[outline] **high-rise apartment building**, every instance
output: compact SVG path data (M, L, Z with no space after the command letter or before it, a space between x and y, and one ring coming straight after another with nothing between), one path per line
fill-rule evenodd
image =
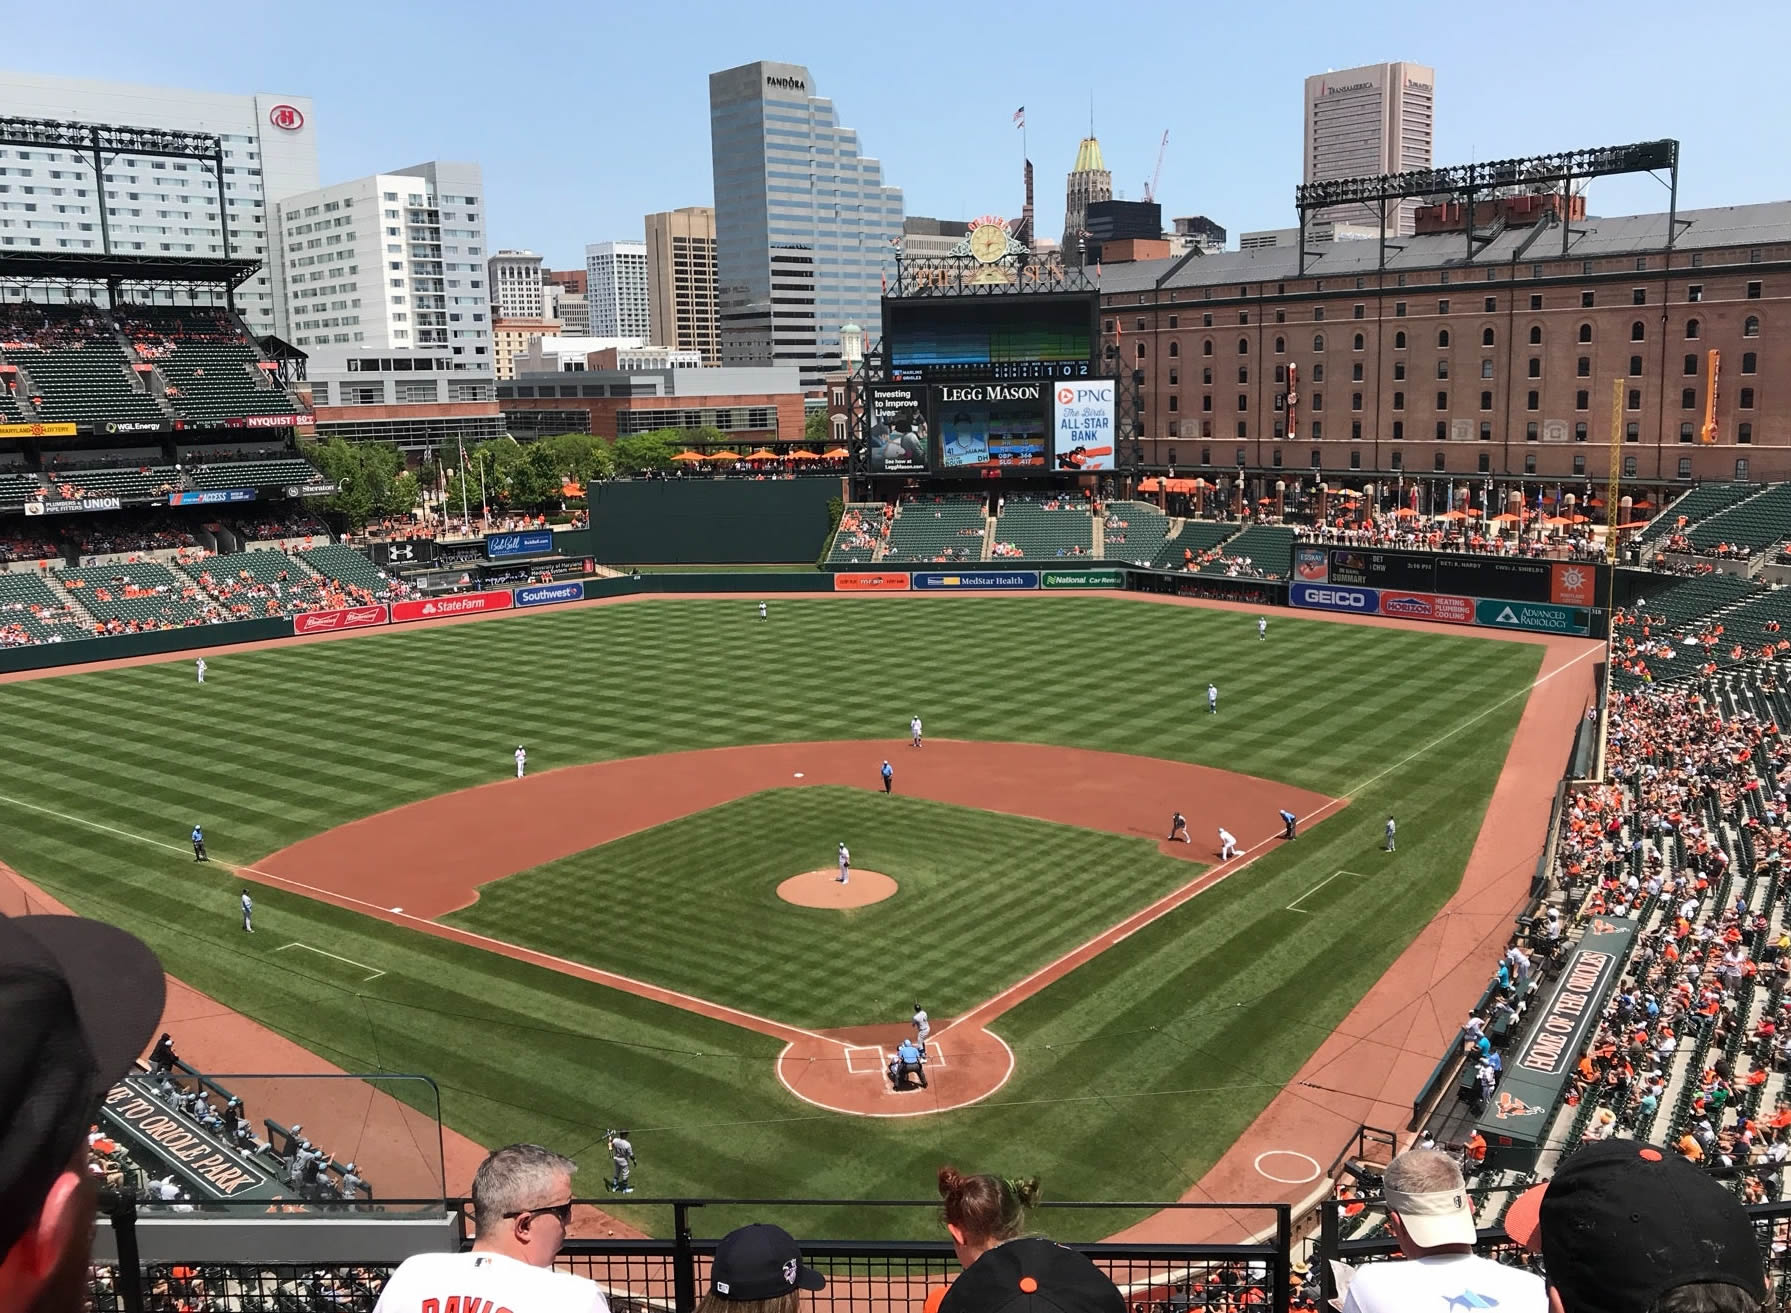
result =
M819 386L839 359L839 329L850 321L862 326L873 341L880 336L880 299L886 279L895 274L895 244L902 234L903 204L901 189L884 185L880 162L861 153L858 135L839 123L832 101L818 97L810 71L799 65L759 61L709 75L715 213L720 345L723 364L746 366L797 365L805 386Z
M602 337L651 337L646 244L638 241L612 241L587 245L586 250L588 324L590 335Z
M1091 239L1086 238L1088 204L1112 199L1111 172L1106 169L1098 140L1091 135L1080 142L1074 167L1066 178L1066 210L1061 249L1066 263L1076 264L1095 257L1097 253Z
M547 299L546 317L560 319L563 333L572 336L583 336L589 333L589 317L587 295L587 272L582 269L563 271L543 270L544 295Z
M698 350L705 365L719 365L720 355L716 297L715 213L712 207L687 207L645 216L650 330L650 341L669 347Z
M318 187L317 126L309 97L268 93L235 95L15 72L0 76L0 115L215 134L222 139L224 224L219 220L217 180L203 162L156 156L117 156L107 162L105 216L114 252L129 255L223 257L223 228L227 225L232 256L262 261L265 267L235 291L236 306L255 333L285 333L284 305L277 269L281 259L269 225L277 201ZM11 191L0 211L0 252L100 252L100 193L88 161L68 150L0 146L0 168ZM172 299L173 292L132 294Z
M487 285L493 317L505 319L538 319L548 317L543 294L542 257L530 251L500 250L487 260Z
M1305 79L1303 113L1304 181L1308 183L1429 168L1433 158L1435 75L1433 68L1406 62L1392 62L1316 75ZM1381 224L1377 205L1335 206L1313 217L1345 223ZM1407 235L1413 233L1413 216L1421 201L1413 199L1388 205L1387 231Z

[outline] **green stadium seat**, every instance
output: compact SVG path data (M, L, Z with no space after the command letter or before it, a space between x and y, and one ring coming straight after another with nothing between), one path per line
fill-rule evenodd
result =
M1008 497L994 529L991 559L1040 559L1089 558L1093 556L1093 523L1088 502L1079 496L1033 498L1020 495Z
M951 563L981 561L987 528L986 505L982 498L923 497L904 504L892 524L884 561L908 563Z

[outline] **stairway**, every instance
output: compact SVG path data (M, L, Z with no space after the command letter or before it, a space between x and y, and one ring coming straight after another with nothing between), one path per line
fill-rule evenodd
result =
M45 573L39 576L48 588L82 623L89 631L97 629L97 621L51 573Z

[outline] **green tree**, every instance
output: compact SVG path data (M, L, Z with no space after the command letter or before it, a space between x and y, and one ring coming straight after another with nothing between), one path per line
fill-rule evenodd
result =
M806 414L804 428L804 440L812 448L818 450L830 441L830 417L824 409L813 409Z
M649 470L664 470L673 467L672 457L680 450L676 429L661 429L617 439L614 445L615 467L618 473L631 474Z
M339 489L325 501L325 509L341 517L352 529L364 526L370 519L409 513L417 504L420 489L416 477L406 470L403 457L394 445L386 443L350 443L338 438L310 445L305 454Z

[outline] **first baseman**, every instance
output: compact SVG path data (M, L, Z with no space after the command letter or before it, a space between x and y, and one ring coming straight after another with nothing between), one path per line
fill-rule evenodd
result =
M1218 830L1218 836L1220 844L1220 854L1221 860L1229 860L1237 854L1237 842L1235 838L1228 830L1221 826Z

